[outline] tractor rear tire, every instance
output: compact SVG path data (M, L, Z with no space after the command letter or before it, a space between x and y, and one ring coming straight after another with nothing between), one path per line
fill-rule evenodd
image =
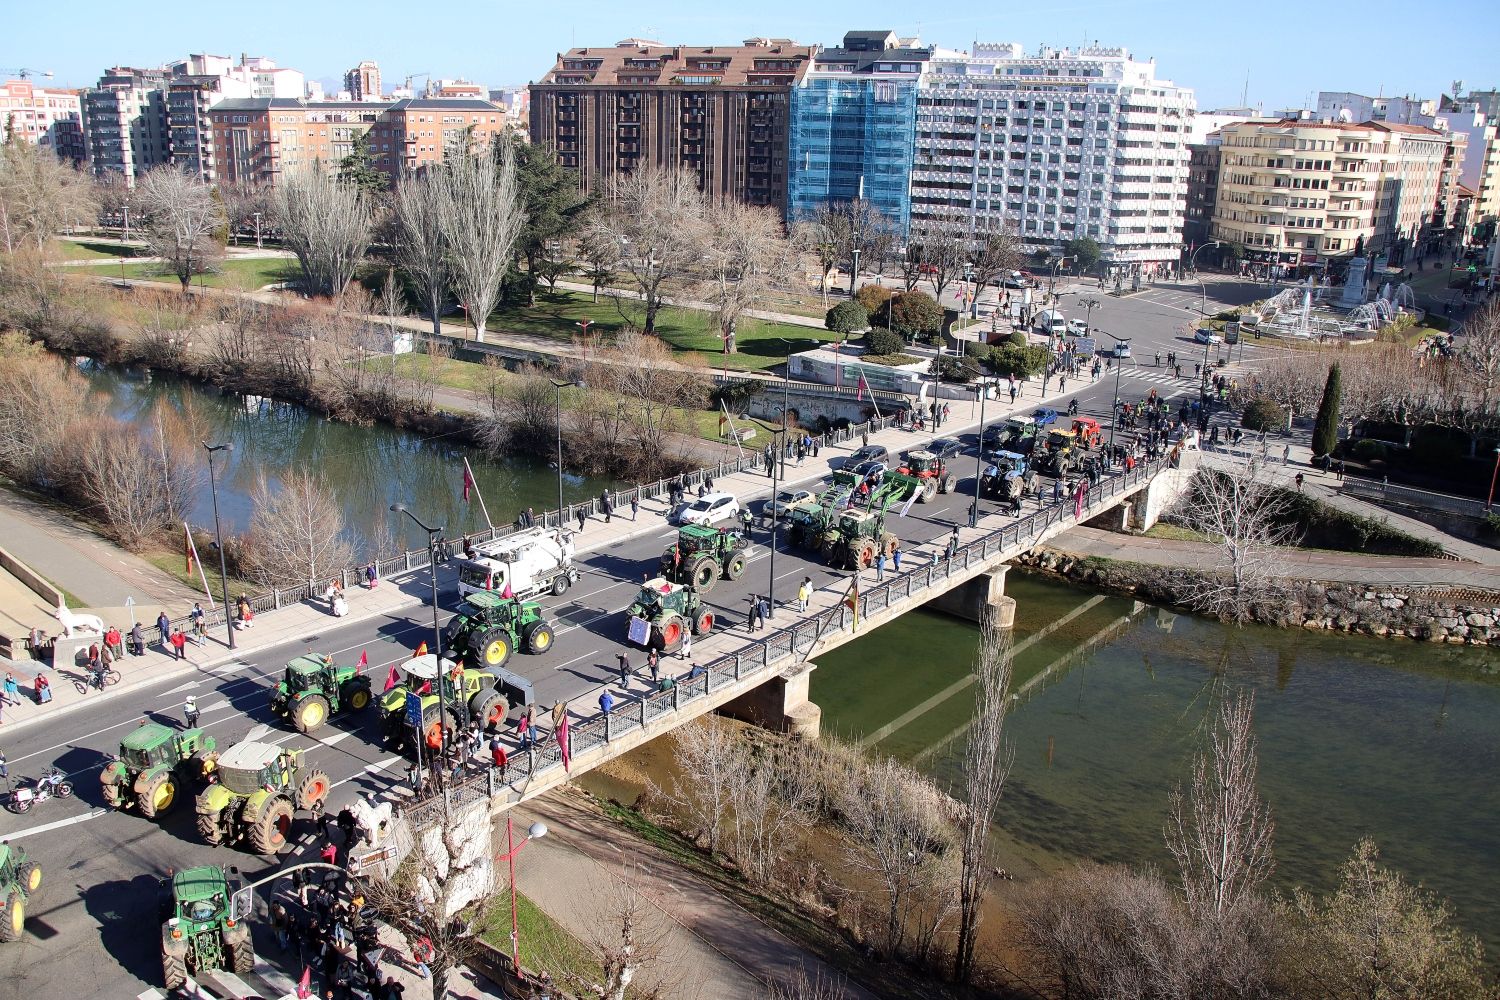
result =
M747 565L746 557L742 554L737 553L731 557L724 570L724 577L729 580L736 580L743 575Z
M37 893L42 883L42 870L39 862L29 861L17 868L17 882L28 896Z
M19 939L24 931L26 896L18 889L12 889L8 895L5 919L0 922L0 942L11 942Z
M196 819L197 830L202 840L210 846L219 846L225 843L224 827L220 822L218 816L208 813L198 812Z
M469 706L471 719L479 721L482 729L489 729L492 725L498 728L503 726L510 707L504 693L492 688L478 693L471 700Z
M223 934L223 939L226 967L237 976L246 976L254 970L255 958L252 942L248 932L248 927L241 923L232 928L226 928Z
M704 593L712 589L720 577L720 566L712 556L703 556L690 567L688 580L697 592Z
M298 809L306 811L320 811L329 794L331 782L326 772L321 769L315 768L305 773L298 781L295 796L295 802Z
M165 772L142 788L138 797L138 805L142 816L148 819L155 819L170 813L177 803L181 790L175 774L171 772Z
M938 492L941 494L947 494L951 492L954 482L954 476L950 473L943 475L939 481Z
M928 503L935 497L938 492L938 484L936 480L929 477L920 480L919 492L916 499L918 503Z
M256 853L267 856L275 856L288 842L288 836L293 818L293 807L291 801L283 797L279 796L266 803L256 822L249 831L249 844Z
M371 689L368 684L352 682L347 682L341 687L340 694L341 707L354 712L362 711L369 706L373 699Z
M526 649L533 654L541 654L547 652L552 647L555 636L551 627L546 622L538 621L528 625L523 637Z
M692 633L696 636L707 635L712 631L716 616L710 610L701 610L692 621Z
M496 627L485 630L477 636L471 648L484 667L496 668L504 665L510 657L512 650L511 636L505 628Z
M176 991L185 986L188 977L188 973L185 953L168 952L164 950L162 954L163 984L168 991Z
M298 701L294 715L294 726L299 733L309 734L315 732L328 720L330 712L329 701L324 695L312 694Z
M858 541L851 550L852 559L855 564L854 568L863 569L873 566L877 550L876 542L872 539L865 538Z

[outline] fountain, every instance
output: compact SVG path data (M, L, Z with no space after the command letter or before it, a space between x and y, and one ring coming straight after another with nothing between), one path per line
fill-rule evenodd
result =
M1364 303L1366 295L1366 288L1368 261L1362 257L1353 257L1349 264L1346 281L1338 304L1339 308L1352 309Z
M1372 331L1377 330L1391 322L1399 312L1388 298L1378 297L1371 302L1362 304L1352 309L1346 318L1346 322L1349 328L1362 331Z

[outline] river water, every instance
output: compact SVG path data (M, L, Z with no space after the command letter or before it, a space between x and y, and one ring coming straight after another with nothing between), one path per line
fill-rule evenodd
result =
M1016 757L998 814L998 863L1022 877L1076 858L1172 868L1161 837L1172 786L1188 778L1190 763L1225 694L1246 686L1255 692L1261 790L1273 808L1276 824L1277 886L1327 891L1358 838L1368 834L1379 844L1384 862L1450 900L1462 925L1484 937L1492 962L1500 950L1500 657L1495 651L1252 627L1239 629L1012 573L1006 591L1017 600L1015 708L1006 725ZM810 694L823 710L823 729L916 765L945 786L957 790L973 698L965 679L978 644L977 629L936 613L916 612L818 659Z
M391 503L403 502L427 524L447 526L449 537L486 527L479 503L462 501L463 459L467 455L492 520L509 523L526 505L541 511L557 507L557 472L545 462L522 456L491 459L480 450L440 438L428 439L383 425L358 426L326 420L303 407L259 397L228 394L176 377L134 369L124 370L82 361L77 366L113 415L146 427L160 407L167 413L168 437L202 457L200 441L233 442L235 450L216 459L220 516L226 533L243 531L250 521L252 493L262 473L272 479L291 470L317 470L335 491L348 529L356 543L388 537L406 548L425 546L425 535L415 530L407 518L389 512ZM571 503L597 495L608 483L604 480L564 475L564 499ZM190 520L210 529L214 520L206 467Z

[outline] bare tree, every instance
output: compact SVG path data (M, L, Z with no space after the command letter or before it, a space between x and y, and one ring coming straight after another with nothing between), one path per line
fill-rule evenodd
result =
M1259 460L1253 460L1243 467L1232 469L1203 469L1195 476L1191 488L1173 509L1173 521L1204 535L1217 546L1218 563L1211 571L1197 575L1185 596L1188 605L1229 622L1246 623L1277 589L1279 580L1286 575L1280 549L1296 541L1296 525L1291 516L1291 498L1287 491L1273 483Z
M815 768L813 747L803 741L774 737L765 741L758 753L745 753L739 765L731 769L728 776L731 805L733 854L741 870L752 883L764 886L774 882L783 854L789 847L786 831L804 825L810 817L818 790L811 777Z
M914 227L910 242L916 249L921 271L933 282L936 297L940 302L943 293L951 284L962 279L969 259L970 236L967 218L954 214L923 221Z
M190 460L183 461L159 433L139 433L125 422L105 417L71 425L69 435L73 440L69 451L76 459L71 491L84 501L89 511L106 525L109 533L127 547L134 548L169 528L183 512L194 478Z
M391 368L395 369L398 323L406 314L406 302L404 292L396 278L394 268L389 268L377 300L380 313L386 320L386 332L391 354Z
M1194 921L1219 922L1249 902L1274 870L1274 826L1269 807L1259 793L1257 744L1253 731L1254 696L1243 689L1224 703L1208 749L1195 758L1190 789L1185 796L1180 786L1173 791L1171 815L1166 830L1166 844L1178 866L1184 898Z
M981 627L981 640L974 664L975 706L964 759L965 792L959 815L961 846L959 893L959 926L954 965L954 981L968 984L974 974L974 952L984 895L991 869L987 855L994 816L1015 755L1005 736L1004 723L1009 704L1012 669L1011 631L1000 626L993 612L985 615Z
M268 585L296 582L316 582L325 576L346 569L352 561L352 549L345 537L342 509L334 493L316 473L294 472L284 477L278 489L273 489L263 475L251 495L252 508L247 544L248 567L258 580Z
M602 977L597 983L574 973L566 976L569 985L598 1000L625 1000L627 993L642 1000L654 1000L676 992L668 988L673 984L660 974L642 978L643 972L653 972L664 956L668 940L668 926L661 914L653 914L651 906L642 894L630 872L626 870L611 876L609 886L602 894L607 901L607 916L594 931L590 942L602 967Z
M514 247L526 219L516 183L514 156L510 143L502 143L495 149L465 152L453 157L442 175L441 227L448 254L448 267L453 288L475 330L476 340L483 341L486 323L498 300L502 281L510 263Z
M58 452L57 444L66 439L68 425L82 413L88 391L80 376L56 357L18 332L0 332L0 471L21 482L34 482L45 476L49 459Z
M795 974L786 979L773 981L765 992L765 1000L845 1000L847 995L844 986L845 981L842 976L830 975L825 967L820 966L815 973L810 974L805 966L798 966Z
M572 370L591 388L611 394L623 408L620 412L624 422L621 437L612 443L615 454L630 468L636 469L643 480L650 470L660 469L669 455L668 437L681 423L681 409L699 406L706 397L708 383L700 371L680 364L672 355L671 349L655 337L634 333L620 333L613 344L590 360L573 365Z
M139 205L144 216L142 230L149 252L162 260L168 271L176 276L185 295L195 274L212 272L223 255L223 235L226 224L224 209L209 186L171 165L163 165L148 171L139 181Z
M256 215L265 220L271 216L271 189L259 184L242 181L218 184L217 190L228 222L231 239L237 247L241 229L256 222Z
M672 284L683 281L700 260L704 242L704 200L692 175L682 170L668 172L656 169L644 169L617 176L610 186L606 205L593 220L588 238L612 243L620 249L615 265L629 277L639 292L645 308L644 333L653 336L665 293Z
M353 278L369 244L373 225L372 208L357 186L340 183L336 175L326 171L316 161L310 169L289 173L276 189L273 206L285 245L295 253L302 270L307 291L311 294L339 297Z
M446 198L446 180L438 170L404 174L397 183L392 200L392 217L394 238L402 267L421 290L431 319L434 337L441 334L441 317L448 298L451 281L450 252L444 229L443 211Z
M969 257L972 267L971 275L978 289L982 289L1018 269L1023 258L1022 244L1017 234L1002 221L994 228L987 228L974 234Z
M93 179L93 197L101 216L120 216L122 224L122 238L128 241L130 237L131 214L137 211L137 192L123 172L119 171L107 171L104 175Z
M895 234L890 221L869 200L855 199L847 202L826 202L798 225L798 244L817 258L822 268L825 297L829 276L835 267L846 264L851 275L855 278L856 261L867 267L872 263L881 264L895 242Z
M1466 408L1480 417L1475 428L1495 425L1500 414L1500 303L1492 300L1465 322L1463 342L1454 358L1454 363L1467 396Z
M712 304L726 354L736 352L736 326L739 319L774 284L784 279L786 266L792 255L791 247L784 235L780 221L770 208L751 206L734 200L709 205L705 212L706 236L699 265L703 277L702 288L707 301Z
M46 148L24 141L11 141L0 144L0 244L8 254L27 246L39 254L45 251L50 240L65 227L87 224L97 217L97 206L91 185L84 175L55 156Z
M690 825L693 840L701 841L712 855L722 848L722 829L732 802L735 773L743 768L746 761L741 742L733 728L718 716L706 716L677 730L674 736L676 747L674 759L685 781L674 781L669 799L683 811Z

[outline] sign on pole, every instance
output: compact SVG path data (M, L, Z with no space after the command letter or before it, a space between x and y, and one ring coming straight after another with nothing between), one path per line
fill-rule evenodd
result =
M422 727L422 701L420 696L413 692L408 691L406 695L405 708L408 724L420 731Z
M249 919L253 912L254 902L253 890L250 886L239 890L232 894L230 902L229 918L238 921L244 921Z

